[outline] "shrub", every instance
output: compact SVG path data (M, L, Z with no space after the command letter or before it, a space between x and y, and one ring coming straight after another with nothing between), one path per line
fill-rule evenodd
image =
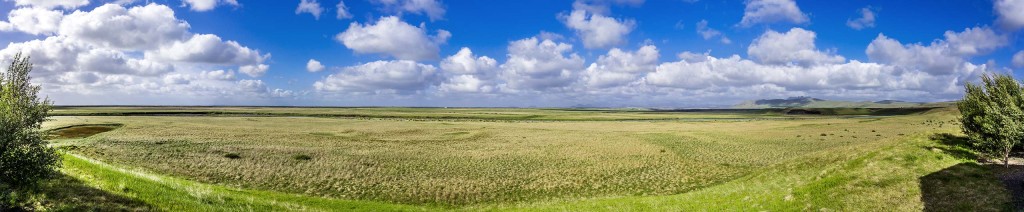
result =
M225 159L226 158L233 159L237 159L241 158L239 154L235 153L228 153L224 154Z
M297 154L299 155L295 155L292 157L296 160L311 160L312 158L311 156L303 154Z
M44 133L39 130L51 107L50 101L46 99L40 100L37 96L41 86L31 84L29 74L33 68L28 57L22 57L18 54L5 72L0 72L0 200L23 195L16 194L35 187L40 180L50 178L56 175L60 161L60 157L53 148L47 146Z
M973 148L989 158L998 158L1004 161L1004 166L1008 166L1009 154L1024 136L1024 95L1024 89L1019 82L1009 75L999 74L987 74L982 76L982 84L967 83L965 86L966 92L964 99L956 104L961 113L962 130L969 138Z

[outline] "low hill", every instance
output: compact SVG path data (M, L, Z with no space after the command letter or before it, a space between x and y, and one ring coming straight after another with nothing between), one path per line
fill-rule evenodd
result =
M780 108L892 108L915 107L942 107L950 103L928 103L910 102L894 100L870 101L861 101L857 102L851 101L835 101L809 97L791 97L784 99L766 99L746 101L736 105L732 108L745 109Z

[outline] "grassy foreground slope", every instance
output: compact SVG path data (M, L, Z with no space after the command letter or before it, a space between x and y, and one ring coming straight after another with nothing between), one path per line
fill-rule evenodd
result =
M819 153L765 169L761 172L726 183L678 195L642 197L629 197L598 199L566 203L544 203L521 205L510 209L548 210L553 211L576 210L615 211L632 210L667 211L900 211L1002 211L1007 209L1010 198L1009 193L991 172L990 168L946 153L944 149L952 151L967 151L923 136L917 135L904 139L897 139Z
M711 162L726 162L708 167L720 171L739 164L740 175L710 182L683 194L651 194L644 196L622 192L618 196L598 196L542 200L538 202L512 202L482 203L460 206L448 206L441 208L326 198L239 188L235 186L213 185L152 173L152 169L125 168L121 165L109 165L75 154L66 155L65 173L91 187L120 196L146 203L148 207L172 210L387 210L428 210L451 209L474 210L606 210L816 210L820 209L847 210L866 210L877 209L896 210L947 209L1000 210L1008 199L1006 192L989 172L989 168L971 162L971 154L949 138L954 136L932 136L938 133L955 133L955 126L935 124L929 120L947 120L952 117L948 110L923 115L877 119L805 120L790 122L758 122L698 123L709 127L696 129L686 123L669 125L665 128L692 132L680 134L664 133L645 125L638 127L645 130L640 141L662 147L655 150L681 160L707 159ZM753 143L755 149L768 147L774 142L810 145L799 141L839 144L816 151L781 157L785 160L759 165L748 163L729 164L743 161L723 154L692 155L703 151L688 151L692 142L722 150L728 150L739 156L750 155L736 145L758 139L744 139L736 143L720 141L759 135L763 137L787 137L759 144ZM855 125L874 122L911 124L918 132L903 136L899 125ZM852 130L863 136L867 129L881 128L872 139L854 138L842 133ZM730 124L739 127L722 131L737 134L725 138L714 130ZM56 144L83 146L80 140L64 140ZM84 142L102 143L104 135L113 136L116 130ZM679 136L702 136L703 140L679 140ZM160 173L190 176L186 173L161 170ZM122 164L127 161L106 156L107 160ZM147 167L146 163L131 162L131 167ZM827 136L816 135L826 130L835 134ZM700 169L684 173L699 175ZM780 157L773 154L750 157ZM774 125L759 130L758 125ZM551 123L543 127L555 126L560 123ZM709 157L722 157L715 161Z
M72 141L76 153L110 163L135 167L201 182L325 197L380 201L420 205L466 206L480 204L529 202L541 200L590 198L596 197L676 194L733 180L763 168L807 154L929 130L929 126L920 124L926 117L894 118L814 118L795 120L743 120L688 122L670 121L648 122L595 121L522 122L366 120L295 117L186 117L146 116L142 117L60 117L56 122L101 124L120 123L124 127L84 139Z
M154 210L177 211L335 211L339 210L354 211L421 211L427 209L422 207L371 202L318 198L277 192L248 190L200 183L162 175L111 165L73 154L64 154L64 165L62 172L78 181L60 181L66 185L51 185L49 193L69 192L65 188L83 185L101 190L107 193L103 196L113 196L119 198L94 198L89 202L62 202L52 201L47 203L52 209L81 211L96 210L104 211L115 210ZM87 197L99 195L78 193L73 196ZM124 201L125 197L135 201Z

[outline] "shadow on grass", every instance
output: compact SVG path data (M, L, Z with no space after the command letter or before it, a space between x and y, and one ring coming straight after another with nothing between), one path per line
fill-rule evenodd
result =
M924 204L924 211L1002 211L1011 207L1011 194L996 175L994 170L996 165L983 165L968 162L955 165L919 178L920 187L922 195L921 199Z
M937 133L939 134L934 134L929 137L932 140L936 141L941 145L934 146L931 148L936 148L941 150L947 154L958 159L977 160L979 159L978 155L971 151L970 150L970 145L969 141L967 137L963 136L954 135L949 133Z
M1024 208L1024 165L1012 165L1005 167L1001 164L981 164L974 162L965 162L932 173L919 178L922 197L925 206L924 211L1003 211L1008 210L1019 211ZM940 149L944 154L963 160L979 161L980 156L970 150L970 144L967 137L948 133L939 133L929 137L939 145L923 147L930 150Z
M144 202L128 197L112 193L85 185L82 181L67 175L61 174L55 178L41 183L39 188L31 203L22 203L22 208L8 209L14 211L36 208L36 202L47 211L156 211L156 208Z

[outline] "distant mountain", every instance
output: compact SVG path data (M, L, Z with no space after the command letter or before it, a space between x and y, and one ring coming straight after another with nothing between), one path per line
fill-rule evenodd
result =
M910 102L894 100L885 100L872 102L868 101L852 102L854 101L834 101L802 96L800 97L792 97L784 99L766 99L746 101L732 107L734 108L747 109L770 108L892 108L911 107L934 106L941 106L947 103L926 103Z

